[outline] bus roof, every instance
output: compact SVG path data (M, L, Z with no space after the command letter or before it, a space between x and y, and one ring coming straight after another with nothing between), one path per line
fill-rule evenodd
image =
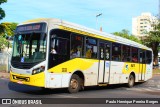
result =
M152 49L145 46L141 44L125 38L111 34L96 30L89 28L88 28L84 26L69 22L59 19L51 18L41 18L37 19L29 20L18 25L21 25L35 23L44 22L48 24L49 27L54 28L54 25L58 25L60 29L60 25L62 30L65 27L72 29L74 31L78 30L79 31L92 34L91 37L92 35L96 35L97 38L107 38L107 40L116 42L132 46L140 48L147 50L152 50ZM96 36L92 36L94 37Z

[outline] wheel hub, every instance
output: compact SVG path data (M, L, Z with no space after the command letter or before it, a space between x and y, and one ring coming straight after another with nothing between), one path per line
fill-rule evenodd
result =
M76 79L72 79L71 82L71 87L72 89L76 89L78 86L78 81Z

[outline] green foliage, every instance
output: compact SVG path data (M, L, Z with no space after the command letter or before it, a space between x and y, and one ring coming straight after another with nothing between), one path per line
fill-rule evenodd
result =
M150 35L146 38L150 40L150 42L160 42L160 19L156 24L152 24L154 30L149 32L148 35Z
M0 20L4 18L5 17L5 13L3 9L1 7L0 10Z
M5 16L5 12L0 6L0 20L4 18ZM3 3L7 2L7 0L0 0L0 5Z
M7 2L7 0L0 0L0 5L3 3Z
M153 28L153 30L149 32L148 31L148 36L145 37L145 39L143 39L143 44L149 46L147 47L151 47L153 51L154 57L154 61L157 65L158 61L158 50L160 49L159 44L160 46L160 20L156 21L158 20L152 20L154 21L150 21L152 22L151 25Z
M3 48L8 46L8 41L6 40L6 36L14 36L14 30L16 29L17 23L13 23L5 22L6 23L1 23L0 26L0 50L3 49L5 49Z
M147 44L148 45L152 43L156 43L156 42L160 43L160 20L153 20L151 24L150 22L151 26L153 26L153 30L149 32L148 31L148 36L146 36L144 44Z
M152 45L155 44L159 45L160 41L160 21L159 19L157 23L157 21L153 23L155 24L152 24L153 28L153 31L148 32L148 36L145 36L147 37L143 40L143 44L144 44L152 48ZM157 46L156 49L159 49Z
M6 38L2 38L1 36L0 41L0 50L3 49L8 46L8 40L7 42Z
M3 25L1 23L0 26L0 36L2 32L3 33L5 30Z
M1 23L0 26L0 36L4 36L2 37L9 36L13 36L14 34L14 30L16 29L17 23L13 23L5 22L6 23Z
M126 38L133 41L140 43L142 43L140 40L133 35L130 35L128 30L124 29L120 32L114 32L113 34L121 37Z

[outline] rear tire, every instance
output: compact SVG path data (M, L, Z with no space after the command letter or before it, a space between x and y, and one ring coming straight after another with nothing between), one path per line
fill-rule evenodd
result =
M129 88L133 87L135 83L135 77L131 74L128 79L128 84L127 84Z
M68 89L69 93L76 93L80 90L81 86L81 81L78 75L74 74L73 74L70 81Z

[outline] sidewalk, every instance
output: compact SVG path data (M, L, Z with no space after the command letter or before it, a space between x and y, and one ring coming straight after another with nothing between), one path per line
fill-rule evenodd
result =
M0 71L0 78L4 78L9 79L10 76L9 73L2 71Z

